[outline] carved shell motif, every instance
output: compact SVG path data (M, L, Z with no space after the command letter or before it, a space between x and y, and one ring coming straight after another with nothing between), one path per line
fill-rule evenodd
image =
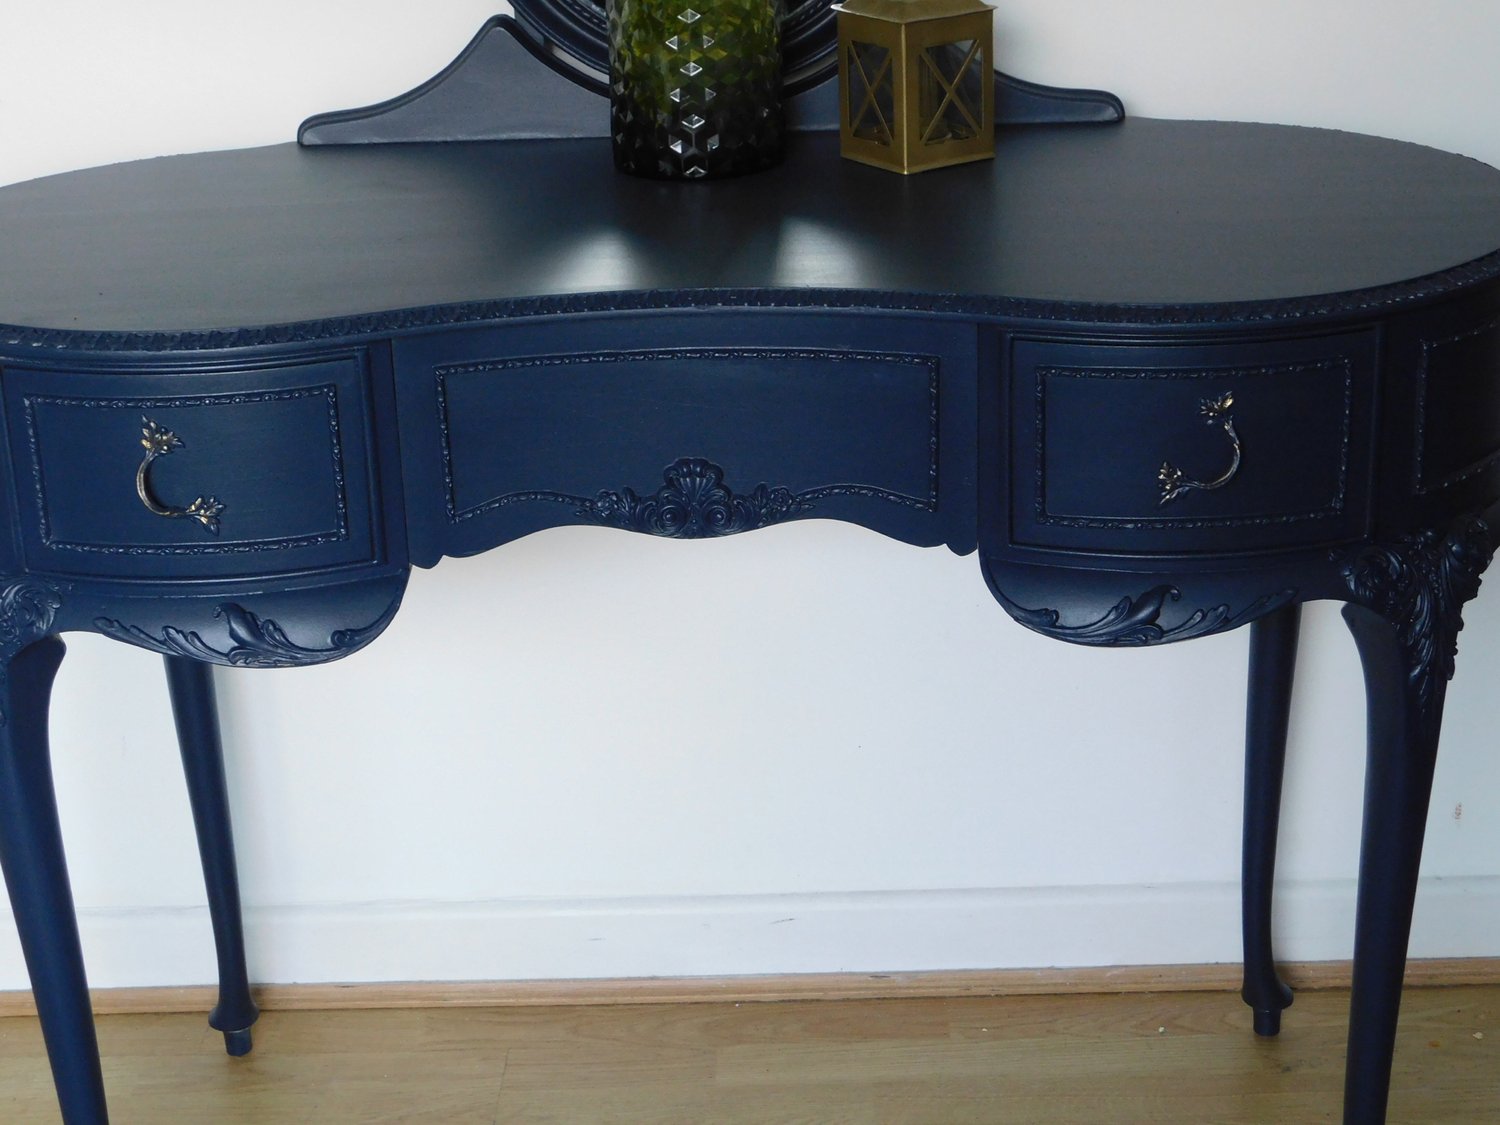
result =
M723 484L724 469L703 458L683 458L663 470L664 486L650 496L641 496L628 487L619 492L603 491L584 503L576 514L608 526L679 539L718 537L773 525L811 509L812 503L783 487L772 488L762 483L747 495L737 495Z

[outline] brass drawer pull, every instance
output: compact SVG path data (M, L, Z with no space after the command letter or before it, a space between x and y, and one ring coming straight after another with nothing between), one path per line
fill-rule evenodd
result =
M183 509L161 504L152 493L149 478L150 465L156 460L185 445L175 434L143 416L142 443L147 452L136 473L136 485L138 496L145 507L155 515L170 518L193 518L212 534L218 535L220 514L224 511L224 505L213 496L197 497Z
M1232 460L1225 473L1210 481L1200 481L1185 477L1182 470L1164 460L1158 475L1158 480L1162 495L1159 503L1164 506L1190 490L1212 491L1227 486L1236 475L1242 463L1242 444L1236 432L1232 415L1233 393L1229 392L1217 398L1201 400L1200 411L1209 426L1221 425L1232 445Z

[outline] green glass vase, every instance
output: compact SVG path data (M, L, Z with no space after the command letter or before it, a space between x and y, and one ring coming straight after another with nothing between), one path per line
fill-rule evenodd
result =
M622 171L659 179L696 179L730 176L770 167L781 159L784 147L780 34L783 0L608 0L611 120L615 166Z

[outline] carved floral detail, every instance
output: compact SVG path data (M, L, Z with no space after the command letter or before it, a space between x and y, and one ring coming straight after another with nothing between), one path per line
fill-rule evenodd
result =
M1445 530L1431 529L1398 537L1389 543L1364 546L1347 558L1341 570L1353 599L1388 620L1395 627L1407 657L1407 677L1414 701L1425 713L1439 698L1440 685L1453 677L1463 605L1478 593L1482 574L1494 556L1495 542L1487 522L1475 516L1462 516Z
M218 664L247 667L289 667L326 662L348 654L362 647L380 633L394 615L399 603L397 598L376 621L360 629L337 630L330 635L330 644L325 647L311 647L295 644L275 620L263 618L237 604L227 603L216 608L213 615L226 623L229 646L215 648L197 632L165 626L159 636L108 618L96 618L93 625L104 634L167 655L182 656Z
M7 654L14 653L45 634L51 628L56 612L62 605L61 595L56 588L32 579L22 579L0 587L0 646Z
M53 625L57 611L62 605L62 596L55 587L32 579L20 579L0 587L0 677L6 676L5 662L28 645L46 635ZM8 720L4 710L0 710L0 726L4 726Z
M1263 596L1236 614L1228 604L1194 611L1178 624L1169 628L1163 626L1160 619L1168 603L1180 601L1181 592L1175 586L1161 585L1151 589L1137 598L1124 597L1097 620L1077 625L1062 625L1060 612L1050 608L1026 609L1000 594L1003 604L1014 619L1034 631L1052 638L1089 646L1128 647L1144 646L1190 639L1231 629L1286 605L1296 597L1296 591L1289 589Z
M765 527L806 512L814 505L807 499L783 487L772 488L762 483L747 495L738 495L723 484L724 469L703 458L684 458L668 466L663 472L664 484L656 493L642 497L629 487L619 492L601 491L595 498L584 501L576 514L605 525L667 537L686 539L722 536Z

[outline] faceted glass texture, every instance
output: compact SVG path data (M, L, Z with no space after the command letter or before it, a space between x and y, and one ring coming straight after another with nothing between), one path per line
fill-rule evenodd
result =
M734 175L767 167L780 161L784 145L780 35L783 0L609 0L611 130L616 168L634 174L665 179L698 179Z

